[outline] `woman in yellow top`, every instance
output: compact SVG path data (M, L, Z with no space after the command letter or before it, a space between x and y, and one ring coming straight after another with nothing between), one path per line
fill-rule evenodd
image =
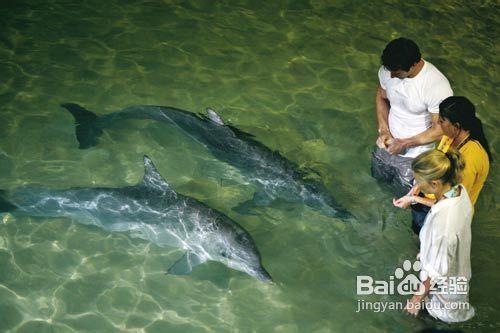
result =
M489 172L489 165L492 158L488 143L484 133L481 121L476 116L475 106L467 98L460 96L451 96L442 101L439 106L439 120L444 136L436 149L446 152L450 147L459 151L465 164L465 168L462 172L462 183L467 191L473 205L475 204ZM420 192L418 186L414 186L407 195L399 199L394 199L393 204L398 207L403 208L407 208L412 204L412 228L414 232L418 234L424 222L426 216L430 208L436 200L421 196L416 195Z

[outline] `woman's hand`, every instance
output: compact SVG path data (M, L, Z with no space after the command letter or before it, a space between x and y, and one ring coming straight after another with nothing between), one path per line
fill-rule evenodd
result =
M404 196L398 199L393 198L393 205L400 208L405 209L406 209L411 205L412 201L412 197L407 195Z

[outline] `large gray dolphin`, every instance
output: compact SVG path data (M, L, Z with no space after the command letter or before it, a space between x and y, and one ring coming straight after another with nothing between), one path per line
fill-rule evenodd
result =
M344 219L355 219L352 215L336 202L322 183L311 179L307 179L307 174L299 169L296 164L287 159L278 152L270 149L258 141L250 134L243 132L232 126L225 124L219 115L211 109L206 109L207 115L198 114L170 107L154 106L132 106L119 111L100 116L76 104L68 103L62 105L74 116L76 124L76 135L81 149L89 148L97 144L98 138L104 129L114 125L121 120L130 119L152 119L172 124L192 138L203 145L217 158L239 169L249 182L257 186L260 190L254 194L251 204L259 206L267 205L278 198L290 202L301 202L327 215ZM246 207L249 203L243 203L240 207Z
M23 187L8 194L4 193L0 197L0 212L40 217L69 217L82 223L95 225L109 231L131 231L133 235L149 241L162 247L167 246L181 247L186 250L184 256L168 269L168 273L180 275L190 273L193 267L209 260L221 262L229 267L246 273L266 282L272 281L271 277L261 264L261 257L253 239L242 227L225 215L192 198L176 193L158 172L150 159L144 155L145 174L141 182L134 186L119 188L77 188L62 190L55 190L32 187Z

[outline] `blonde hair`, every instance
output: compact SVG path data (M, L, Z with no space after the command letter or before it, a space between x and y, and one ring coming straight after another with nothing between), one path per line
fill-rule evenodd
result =
M461 173L465 165L459 153L454 150L449 150L445 153L439 150L434 149L423 153L415 158L412 163L412 168L414 175L429 183L434 180L440 180L443 184L448 183L453 187L461 182Z

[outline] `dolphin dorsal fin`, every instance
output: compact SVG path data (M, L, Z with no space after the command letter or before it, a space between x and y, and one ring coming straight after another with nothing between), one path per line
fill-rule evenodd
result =
M164 191L173 191L170 186L167 182L160 174L151 160L146 154L143 158L144 160L144 166L145 170L144 175L142 182L142 185L155 188Z
M216 124L224 126L225 124L221 117L211 108L206 108L206 110L205 110L209 119Z

